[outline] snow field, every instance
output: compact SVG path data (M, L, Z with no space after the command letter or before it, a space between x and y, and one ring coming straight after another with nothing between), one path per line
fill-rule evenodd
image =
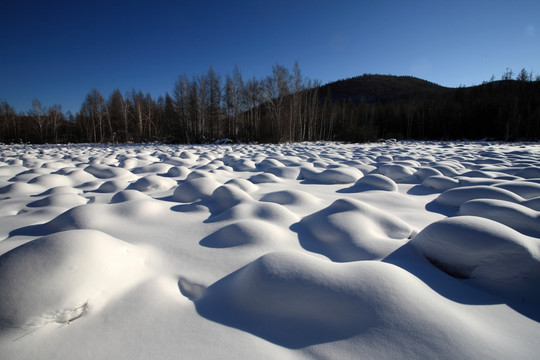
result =
M13 359L102 358L292 358L459 358L532 359L540 349L540 146L534 144L393 142L364 144L312 143L270 145L1 146L0 158L0 357Z

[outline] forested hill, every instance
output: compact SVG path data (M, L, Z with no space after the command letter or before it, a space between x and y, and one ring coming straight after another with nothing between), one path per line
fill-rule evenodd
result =
M338 133L339 138L352 141L391 137L401 139L480 139L487 138L506 141L519 140L540 140L540 81L509 80L489 81L477 86L453 88L448 88L420 79L407 76L365 75L350 79L333 82L321 87L320 98L324 108L335 116L334 133Z
M154 141L176 143L208 143L227 138L235 142L290 142L326 140L360 142L389 138L422 140L489 139L508 141L521 140L540 140L540 76L533 81L532 74L523 70L515 80L509 71L500 80L469 87L448 88L411 76L365 75L321 85L317 82L304 78L296 64L292 71L280 65L274 66L271 74L265 78L244 81L238 69L223 79L210 68L207 73L195 77L179 76L171 94L154 98L151 94L133 90L124 94L116 89L106 98L96 89L90 90L76 114L63 113L60 104L44 108L36 98L30 111L18 113L5 101L0 101L0 143L62 143L75 142L98 143L147 142Z
M329 83L321 87L321 94L325 95L330 91L333 101L341 101L350 99L356 102L362 99L370 104L409 100L414 98L421 99L430 98L448 93L451 89L439 85L425 80L410 76L402 76L382 75L366 74L361 76L337 81Z

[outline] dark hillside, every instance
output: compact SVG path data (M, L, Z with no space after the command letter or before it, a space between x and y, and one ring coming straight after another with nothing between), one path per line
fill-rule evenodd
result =
M336 139L350 141L364 141L382 138L413 139L482 139L487 138L507 141L540 139L540 81L505 80L488 82L477 86L453 88L448 88L420 79L408 76L365 75L324 85L319 90L321 109L321 127L327 130L325 139Z
M460 130L466 130L469 138L493 137L501 140L540 139L540 81L501 80L470 87L454 89L453 94L450 98L438 100L439 102L446 101L454 115L448 114L450 118L454 117L453 122L460 125ZM454 136L458 136L459 129Z
M338 81L327 84L321 87L320 95L325 96L329 90L334 101L342 101L350 99L354 102L359 102L362 98L369 104L381 103L384 104L389 102L402 101L413 99L425 99L449 93L452 89L443 87L434 83L421 79L410 76L372 75L365 74L365 75Z

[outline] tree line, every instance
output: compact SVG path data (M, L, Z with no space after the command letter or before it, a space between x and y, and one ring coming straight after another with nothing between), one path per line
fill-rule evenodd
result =
M198 143L227 138L237 141L251 142L256 141L275 142L304 140L312 132L308 128L313 122L318 105L317 89L320 84L303 76L297 62L291 70L279 64L273 66L271 74L263 79L250 78L245 82L238 67L223 79L210 67L206 73L189 78L186 74L181 74L175 84L172 95L168 93L155 99L151 94L133 90L124 94L116 89L106 98L95 88L90 91L76 114L62 113L60 104L45 109L36 98L29 112L17 114L5 100L0 103L0 141L7 143L20 142L45 143L72 142L111 143L160 141L182 143Z
M156 99L149 94L134 90L123 94L116 89L106 98L96 88L89 91L77 114L63 113L60 104L45 108L36 98L27 113L18 113L5 101L0 101L0 141L6 143L65 143L74 142L101 143L150 142L187 143L206 143L224 139L237 142L288 142L321 140L370 141L382 138L413 139L470 139L491 138L501 140L540 139L540 78L523 69L515 76L508 68L499 81L493 79L478 86L454 88L447 88L412 77L369 75L339 81L321 86L320 82L304 77L297 63L290 69L278 64L273 66L271 74L262 79L252 78L244 80L238 66L223 78L210 66L207 72L190 78L185 74L179 75L172 92Z

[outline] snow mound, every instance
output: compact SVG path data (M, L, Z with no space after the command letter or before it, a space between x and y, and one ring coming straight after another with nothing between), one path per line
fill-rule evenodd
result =
M299 177L300 173L300 167L296 166L283 166L279 167L274 167L268 168L264 171L267 173L272 174L278 177L278 178L289 179L296 179Z
M193 202L199 200L205 200L209 198L217 187L222 186L219 182L214 179L210 177L198 177L192 179L186 180L175 189L173 195L173 199L176 201L188 203L189 202ZM194 173L192 172L190 175Z
M207 220L211 222L226 221L235 221L249 219L258 219L267 221L289 227L293 223L298 221L299 217L291 211L281 205L274 203L251 201L245 201L212 216Z
M102 193L111 193L121 191L125 189L129 186L129 182L122 180L112 179L114 180L109 180L100 185L95 191L94 189L95 192Z
M194 154L190 151L185 150L180 153L178 157L181 159L186 159L196 161L198 158L198 156Z
M110 297L124 291L141 279L144 269L144 255L140 250L129 244L96 230L74 230L43 237L20 246L0 256L0 285L2 292L0 299L0 327L5 330L7 328L31 328L54 322L66 324L86 314L87 311L94 311L105 305Z
M254 184L274 183L278 183L282 180L275 175L270 173L262 173L260 174L254 175L249 178L249 182L250 181Z
M130 185L128 188L138 190L143 192L154 191L163 191L168 190L172 188L178 184L175 180L168 178L159 176L155 174L151 174L143 177L139 179L135 182Z
M443 205L454 207L458 207L466 201L483 198L488 199L495 199L508 201L517 203L521 203L524 199L512 192L504 189L486 185L478 185L476 186L472 186L460 187L447 190L440 194L435 200L437 202Z
M342 184L353 183L363 176L363 173L359 170L355 168L349 167L342 167L336 168L326 169L320 172L310 168L306 167L302 167L300 171L300 178L322 184Z
M224 164L231 167L236 171L251 171L256 169L256 165L252 160L246 159L240 159L230 158L232 159L228 159L228 161L224 160Z
M437 176L433 176L426 178L422 181L422 185L429 188L441 191L445 191L453 188L459 186L459 180L442 175Z
M507 182L494 185L495 187L504 189L512 192L524 198L525 199L529 199L533 198L540 197L540 184L531 182L519 181L514 181L510 182Z
M298 253L277 252L265 255L233 274L209 287L195 303L200 314L212 320L247 331L280 345L292 348L298 348L316 343L336 340L349 337L374 325L377 320L373 306L368 299L364 299L358 288L358 276L348 277L329 263Z
M68 186L58 186L49 189L38 195L41 196L53 195L64 194L81 194L82 192L81 190L73 188L74 187Z
M304 217L300 223L299 234L301 244L305 249L322 254L334 261L344 262L351 261L381 259L388 255L404 244L415 233L412 227L397 217L361 201L350 199L338 199L328 207L308 216Z
M459 181L459 186L462 187L476 186L489 185L493 185L500 184L506 181L504 181L504 180L491 178L475 177L465 177L459 176L455 178Z
M139 200L149 200L153 199L149 196L137 190L131 189L127 189L117 192L111 199L111 203L119 203L128 201Z
M260 201L267 202L271 202L283 205L307 206L311 206L319 203L321 201L317 197L309 193L303 191L297 190L284 190L268 193L261 198Z
M199 178L205 178L214 179L214 177L210 172L198 169L192 171L187 175L185 180L193 180Z
M478 199L465 202L460 206L459 215L463 215L478 216L493 220L510 227L522 233L532 236L540 238L540 212L531 209L522 205L502 200L490 199Z
M72 193L61 193L47 196L44 198L33 202L26 205L29 207L43 207L50 206L70 208L88 203L88 199Z
M187 167L183 166L174 166L168 169L168 171L162 176L171 177L186 178L189 173L189 169Z
M335 263L298 252L286 251L268 253L201 291L194 301L198 313L207 319L245 331L287 348L300 349L319 344L332 344L347 339L362 339L362 353L368 358L401 358L405 350L412 358L421 358L427 354L436 357L441 354L451 353L453 357L471 357L470 346L479 342L495 353L502 348L494 338L492 329L478 326L478 317L457 304L442 297L409 272L391 264L373 261L346 263ZM358 353L356 347L350 355L354 358ZM326 355L335 356L331 349Z
M50 174L50 171L46 169L38 168L34 168L36 169L31 169L20 173L13 177L13 178L9 179L9 181L14 182L29 182L36 177L40 175L43 175Z
M369 164L371 163L367 160L363 161L357 160L352 160L350 161L346 161L342 164L352 167L356 168L361 171L364 175L371 173L377 169L377 167Z
M41 168L49 169L54 170L58 170L62 169L71 165L72 164L66 163L68 162L54 161L50 161L52 162L47 162L42 165Z
M81 169L77 169L70 172L64 175L68 177L73 185L74 186L80 185L84 183L96 180L96 177L89 173Z
M84 172L85 171L100 179L106 179L113 178L119 180L133 180L138 177L132 173L128 170L124 168L111 166L102 164L93 164L84 168Z
M250 181L245 179L231 179L224 184L227 185L231 185L235 186L248 193L250 193L255 192L258 188L259 187Z
M433 168L427 167L422 167L424 168L420 168L413 174L421 180L425 180L427 178L434 176L442 176L442 173L438 170Z
M459 175L463 177L478 178L485 178L490 179L494 177L493 175L485 171L475 170L469 170Z
M81 170L72 164L64 164L64 166L60 168L53 172L52 171L53 174L62 175L67 175L73 172L74 171L79 170ZM91 177L93 177L89 174L86 175L88 175Z
M59 186L69 186L73 185L69 177L61 175L53 174L44 174L38 176L34 178L27 183L34 184L42 186L48 188Z
M225 248L250 245L253 246L260 246L271 245L286 237L284 233L285 230L278 226L266 221L252 219L250 220L241 220L226 226L218 230L200 241L200 245L213 248Z
M356 181L356 182L348 191L352 192L370 190L375 190L390 191L394 192L398 190L398 187L395 181L383 175L379 174L368 174L361 178Z
M444 176L451 177L455 177L459 175L459 173L456 168L458 168L456 165L452 164L453 165L439 163L438 165L434 165L432 168L437 170L441 172Z
M101 180L92 180L94 181L89 181L76 186L77 189L80 189L84 191L85 192L89 192L96 191L104 182Z
M179 157L172 156L164 159L163 162L177 167L189 167L193 165L196 161L196 159L183 159Z
M256 165L257 169L263 171L268 170L266 169L277 167L284 167L285 165L279 161L275 159L264 159Z
M139 174L148 173L156 174L167 173L173 165L159 162L160 163L155 163L131 169L131 172L135 174Z
M376 162L381 163L388 163L393 161L393 159L392 155L380 155L375 158L375 160Z
M17 182L10 184L0 188L0 194L4 194L10 196L21 196L33 194L38 194L44 192L44 187L36 184L31 184L23 182Z
M18 174L28 170L26 167L18 165L2 165L4 166L0 166L0 177L7 178L11 178L17 175Z
M209 207L212 214L218 214L242 202L249 202L254 200L250 195L241 189L235 186L231 185L222 185L215 189L210 198L208 199L209 203Z
M59 231L63 231L79 229L93 229L100 230L113 227L113 225L119 225L121 221L126 221L128 217L135 219L139 222L158 217L167 209L166 205L154 200L148 196L144 198L121 202L113 202L109 204L95 203L82 205L71 208L44 224L40 225L36 225L28 229L22 228L18 233L23 234L30 234L47 235Z
M130 170L140 165L140 163L136 158L130 157L131 158L122 159L119 164L119 167L129 170Z
M502 224L488 219L472 216L460 216L438 221L429 225L412 240L412 244L418 248L435 266L454 277L472 279L477 283L489 288L508 293L515 291L515 287L523 282L530 280L534 282L537 288L540 284L540 244L539 240L524 235Z
M413 175L415 171L411 167L399 164L384 164L379 166L377 170L380 174L384 175L393 180L399 182L408 181L414 178Z

